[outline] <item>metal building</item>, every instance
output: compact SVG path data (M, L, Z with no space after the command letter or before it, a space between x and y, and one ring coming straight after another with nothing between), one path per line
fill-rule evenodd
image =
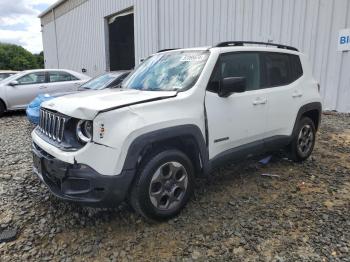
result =
M140 59L144 58L160 49L180 47L209 46L221 41L232 40L270 41L294 46L307 54L313 67L314 76L320 81L325 109L336 110L343 112L350 112L350 51L349 30L342 30L350 27L350 0L61 0L40 15L41 21L46 68L66 68L78 71L86 71L87 75L95 76L107 70L127 69L139 63Z

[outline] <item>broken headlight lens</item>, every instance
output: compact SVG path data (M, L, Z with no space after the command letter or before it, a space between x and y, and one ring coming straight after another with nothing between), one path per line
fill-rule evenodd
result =
M91 141L92 140L93 128L93 123L92 121L84 120L80 120L77 125L76 130L76 134L80 141L87 143Z

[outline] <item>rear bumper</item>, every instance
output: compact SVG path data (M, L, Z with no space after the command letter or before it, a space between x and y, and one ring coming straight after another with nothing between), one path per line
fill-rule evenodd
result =
M34 143L32 147L33 155L33 168L34 172L56 197L61 199L80 203L85 205L97 207L115 207L126 199L127 193L132 181L134 173L133 170L125 171L118 175L112 176L105 176L100 174L88 166L79 164L72 164L66 163L55 158L48 154L36 145Z

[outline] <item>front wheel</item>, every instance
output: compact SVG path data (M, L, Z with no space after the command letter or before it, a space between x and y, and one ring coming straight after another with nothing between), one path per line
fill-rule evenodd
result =
M311 154L313 150L315 144L316 136L316 132L314 123L309 117L306 117L302 118L298 125L297 129L293 137L293 139L289 147L289 152L292 160L299 162L306 160Z
M193 183L194 171L193 166L189 158L183 152L173 149L175 150L166 150L146 159L140 168L138 176L131 190L130 199L131 204L135 211L146 218L152 220L164 220L169 219L175 216L181 211L188 201L193 189Z

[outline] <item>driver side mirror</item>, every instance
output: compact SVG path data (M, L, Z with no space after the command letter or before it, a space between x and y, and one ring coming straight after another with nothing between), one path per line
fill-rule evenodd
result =
M15 80L13 82L12 80L9 84L10 86L14 86L19 85L19 82Z
M220 97L228 97L233 93L241 93L246 91L246 78L244 77L226 77L228 78L224 78L221 82L219 94Z

